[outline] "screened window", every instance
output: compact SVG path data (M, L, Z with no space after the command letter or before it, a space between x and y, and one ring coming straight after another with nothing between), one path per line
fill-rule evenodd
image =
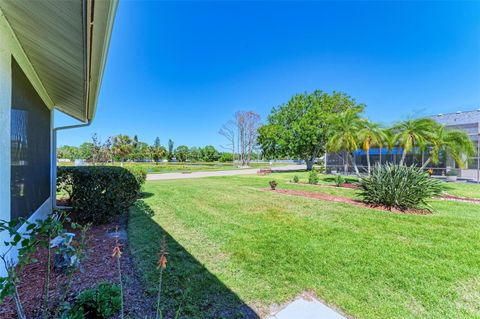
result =
M28 217L39 208L39 206L50 197L50 112L37 93L17 63L12 58L12 98L11 121L11 218Z

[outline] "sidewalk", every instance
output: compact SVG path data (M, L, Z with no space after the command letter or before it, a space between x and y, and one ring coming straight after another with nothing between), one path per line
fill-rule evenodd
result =
M212 171L184 173L178 173L152 174L147 174L147 180L163 180L184 179L199 178L217 176L224 176L247 175L256 174L259 169L255 168L249 169L228 170L222 171ZM272 170L274 172L285 172L306 169L306 165L288 165L284 166L278 167L273 167Z

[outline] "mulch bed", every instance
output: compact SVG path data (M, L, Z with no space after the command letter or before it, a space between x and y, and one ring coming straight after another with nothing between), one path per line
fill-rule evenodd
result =
M445 200L456 201L463 202L480 204L480 199L464 197L458 197L460 196L451 195L446 193L441 196L438 198Z
M406 214L427 215L432 213L426 210L419 210L413 209L405 211L401 211L396 209L391 209L387 207L381 206L375 206L367 204L359 200L354 199L346 197L339 196L321 193L297 190L279 189L274 190L268 189L264 189L264 190L286 195L297 196L327 201L345 203L377 210L390 212L402 214Z
M92 226L88 234L88 245L87 258L82 262L83 272L78 271L74 276L71 293L68 299L73 300L78 293L87 288L93 288L99 283L105 281L119 284L119 278L115 260L112 256L112 251L115 244L115 229L119 227L119 241L122 246L121 264L123 279L125 316L129 316L133 318L145 318L145 316L153 317L156 313L152 306L154 302L151 297L146 295L142 281L136 272L126 237L126 218L119 218L116 222L98 226ZM35 252L34 257L39 261L25 267L21 274L21 283L19 287L20 296L28 318L41 318L41 310L46 270L47 256L47 250L42 248ZM51 303L54 307L59 296L57 285L65 280L65 276L52 270L51 274L49 291ZM17 317L13 300L9 297L0 308L0 319L13 319Z

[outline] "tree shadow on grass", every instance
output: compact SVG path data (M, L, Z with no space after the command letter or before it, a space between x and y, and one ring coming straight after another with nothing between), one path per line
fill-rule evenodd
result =
M168 264L163 277L161 302L164 318L174 318L178 309L180 309L180 318L260 318L256 312L247 305L231 290L220 281L215 275L211 273L193 256L182 247L174 238L152 219L154 212L144 201L139 200L131 210L128 227L130 247L136 265L145 282L148 293L156 295L158 291L158 283L159 273L157 265L162 238L165 236L168 250Z
M359 179L355 177L347 177L343 176L345 180L346 183L355 183L359 182ZM335 177L333 177L327 176L329 177L325 177L321 178L321 180L331 183L335 183Z

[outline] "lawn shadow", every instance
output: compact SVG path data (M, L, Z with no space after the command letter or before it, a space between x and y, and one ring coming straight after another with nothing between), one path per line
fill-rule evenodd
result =
M359 181L359 179L354 177L347 177L343 176L344 179L346 183L358 183ZM331 176L327 176L329 177L322 177L321 180L331 183L335 183L335 177Z
M140 194L140 198L143 199L149 198L153 196L154 196L154 194L149 192L144 192L143 190Z
M167 232L151 218L156 214L143 200L139 200L130 211L129 226L129 240L135 264L145 282L147 293L157 296L159 272L157 267L162 239L165 238L168 250L167 265L163 278L161 302L164 318L175 318L177 310L180 309L180 318L260 318L258 314L225 285Z

